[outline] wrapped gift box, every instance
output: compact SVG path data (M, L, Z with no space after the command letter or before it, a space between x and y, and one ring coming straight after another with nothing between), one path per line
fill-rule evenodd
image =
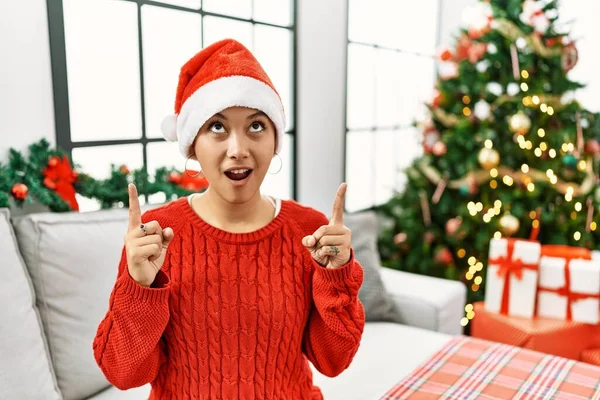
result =
M487 311L504 314L512 316L533 317L535 309L536 292L538 277L538 265L541 253L541 246L539 242L517 239L494 239L490 240L489 254L485 292L485 307Z
M565 246L546 246L542 247L542 254L539 267L539 280L537 294L537 313L540 317L561 319L592 324L598 324L600 320L600 261L592 259L592 254L588 249Z
M471 335L483 339L517 346L580 361L583 352L596 346L600 337L600 327L584 323L537 317L532 318L514 317L487 311L481 301L474 304L474 310L475 315L471 323Z
M596 348L598 349L590 349L582 351L581 355L580 360L587 363L600 366L600 348Z

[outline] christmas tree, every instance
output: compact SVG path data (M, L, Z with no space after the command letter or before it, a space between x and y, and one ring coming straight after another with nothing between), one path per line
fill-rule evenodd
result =
M440 49L438 56L438 77L435 92L428 106L430 119L416 123L422 130L424 154L406 170L407 182L406 187L379 210L390 222L380 237L380 249L384 265L391 268L464 281L468 288L468 303L483 300L489 242L492 237L535 238L543 244L559 244L595 248L598 242L597 215L599 196L598 188L600 117L581 106L575 99L576 90L584 87L567 76L578 60L576 44L566 32L559 30L557 1L492 0L479 2L465 11L465 25L457 34L454 48ZM467 305L463 326L473 317L471 305Z

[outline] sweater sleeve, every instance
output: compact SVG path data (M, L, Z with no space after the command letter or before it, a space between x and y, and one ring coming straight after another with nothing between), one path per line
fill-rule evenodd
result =
M117 279L111 294L107 313L98 328L93 343L94 355L97 363L110 383L122 390L140 386L152 382L156 377L166 356L162 348L161 338L169 320L169 279L163 270L159 271L151 287L143 287L132 279L128 271L125 251L123 248Z
M352 251L351 259L347 264L335 269L328 269L319 265L313 261L314 266L313 283L313 305L303 340L303 349L307 357L318 370L323 374L330 377L337 376L349 366L357 351L361 340L365 322L365 316L363 306L358 298L358 292L363 280L363 270L360 264L355 259Z

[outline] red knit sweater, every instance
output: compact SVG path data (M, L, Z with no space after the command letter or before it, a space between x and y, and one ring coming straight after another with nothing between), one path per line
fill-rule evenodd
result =
M357 296L363 279L363 269L353 257L347 265L328 270L316 263L302 243L302 238L328 222L324 214L290 200L283 201L279 214L266 226L252 233L232 234L206 224L183 198L144 214L143 221L157 220L163 228L172 227L175 236L168 249L165 263L150 289L139 285L128 274L124 249L106 316L100 324L93 345L96 361L108 380L121 390L152 383L151 399L322 399L321 391L312 385L312 374L308 360L324 375L336 376L349 366L358 348L365 322L364 309Z

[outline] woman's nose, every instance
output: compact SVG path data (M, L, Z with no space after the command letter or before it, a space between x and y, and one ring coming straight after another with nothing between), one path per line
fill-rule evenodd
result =
M236 159L242 159L248 157L249 153L247 139L244 133L233 132L228 139L228 151L227 153L228 157Z

